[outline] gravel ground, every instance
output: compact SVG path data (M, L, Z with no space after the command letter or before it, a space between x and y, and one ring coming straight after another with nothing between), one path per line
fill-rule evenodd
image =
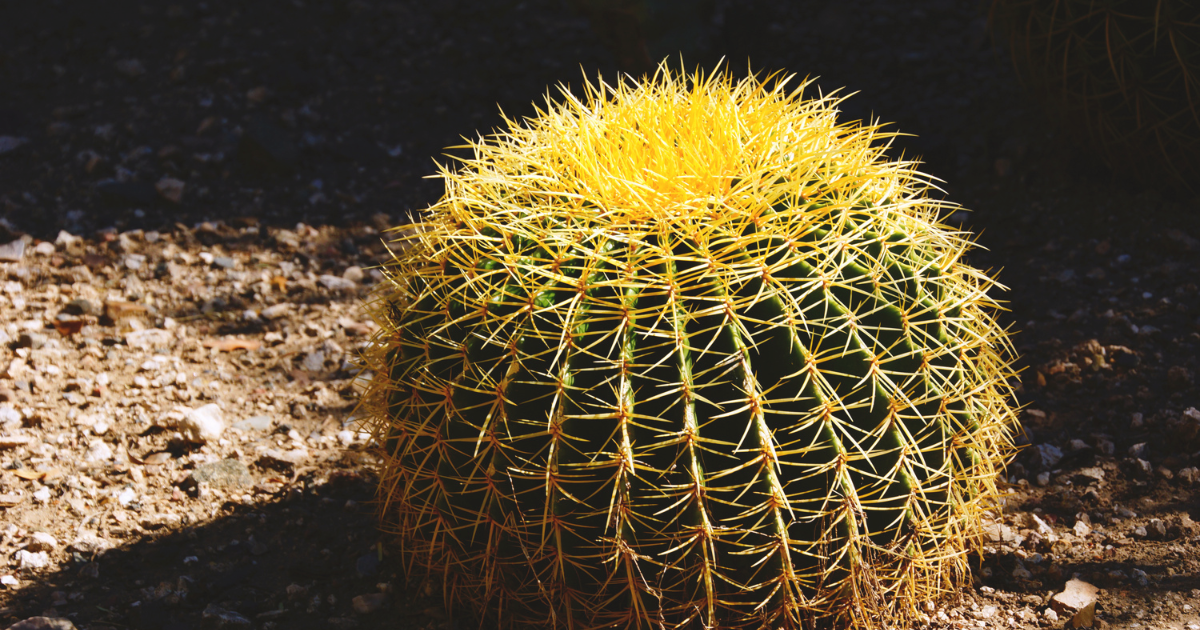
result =
M77 628L448 628L463 625L441 613L436 590L407 574L374 526L372 465L353 423L353 354L373 330L360 309L386 256L381 230L406 223L441 192L430 176L445 147L500 124L499 112L526 116L549 85L617 71L585 20L556 0L397 2L288 1L83 2L0 4L0 367L0 627L38 617L63 618ZM928 607L930 628L1055 628L1086 620L1067 601L1096 589L1096 627L1200 629L1200 412L1196 381L1200 343L1200 200L1171 198L1106 171L1084 151L1068 145L1016 83L1005 53L987 37L985 7L950 0L727 1L711 27L707 65L724 55L736 74L748 67L818 76L821 89L855 92L842 107L848 119L878 117L903 132L895 155L921 156L951 199L970 209L948 219L979 234L972 262L999 275L1023 369L1019 393L1028 444L1008 471L1012 495L989 527L971 588Z

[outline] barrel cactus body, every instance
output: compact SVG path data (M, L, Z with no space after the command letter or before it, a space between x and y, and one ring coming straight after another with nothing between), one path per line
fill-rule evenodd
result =
M1118 176L1200 194L1200 0L993 0L992 21L1000 36L1010 41L1012 55L1022 79L1045 100L1073 135L1094 147Z
M936 220L945 205L926 196L930 186L911 163L885 160L886 134L874 126L838 123L835 97L808 99L784 82L733 81L724 75L676 77L662 70L642 85L595 86L473 145L474 157L443 173L447 193L397 252L373 311L382 328L373 353L369 424L382 456L380 502L411 572L436 582L452 610L473 610L488 626L726 628L869 624L905 625L923 600L960 585L983 512L998 497L994 477L1011 452L1009 342L991 317L990 278L961 261L969 242Z

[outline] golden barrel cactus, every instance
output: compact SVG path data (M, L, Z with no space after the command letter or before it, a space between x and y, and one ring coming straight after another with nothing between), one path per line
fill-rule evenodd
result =
M991 278L963 263L969 241L937 221L947 204L928 197L931 184L911 163L886 160L887 135L877 127L837 122L837 97L807 98L784 80L734 82L727 74L676 76L664 68L643 84L594 85L473 144L474 157L442 172L447 192L397 252L372 309L381 329L368 358L374 377L366 395L369 427L379 448L381 514L394 532L411 577L434 580L452 611L470 610L487 627L811 628L814 623L861 627L906 624L924 600L961 585L984 510L998 498L995 477L1011 452L1010 347L992 316Z

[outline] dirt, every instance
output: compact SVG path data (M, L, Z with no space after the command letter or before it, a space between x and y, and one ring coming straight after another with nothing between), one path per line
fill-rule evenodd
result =
M0 627L39 615L68 618L77 628L447 628L461 625L441 612L435 590L407 572L374 526L372 466L354 422L354 351L372 332L360 306L377 280L370 268L386 260L382 229L407 222L440 195L434 164L451 145L501 124L500 114L528 116L553 84L616 76L617 66L583 18L558 1L330 2L292 1L6 3L0 10L0 139L0 258L0 400ZM893 155L920 156L950 199L971 210L947 218L978 235L971 262L998 275L1022 369L1018 393L1027 445L1007 471L1012 494L989 526L971 587L928 605L930 627L1062 627L1071 614L1049 615L1050 598L1074 577L1098 587L1095 625L1108 628L1200 628L1200 424L1197 353L1200 342L1200 200L1175 198L1106 170L1063 134L1017 84L1004 50L986 34L986 6L940 0L915 3L748 0L720 5L698 63L727 59L733 72L780 70L815 77L822 92L846 88L845 119L879 118L903 133ZM224 431L204 429L215 404Z

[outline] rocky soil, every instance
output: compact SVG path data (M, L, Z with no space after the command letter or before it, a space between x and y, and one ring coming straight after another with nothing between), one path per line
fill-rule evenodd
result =
M557 0L394 2L296 0L84 3L62 2L0 4L0 628L451 628L433 588L405 572L374 521L372 464L354 424L354 354L373 331L362 309L387 254L382 229L405 224L441 192L429 175L446 147L499 124L499 113L529 115L547 86L617 69L585 21ZM1108 172L1071 144L1017 85L1003 49L989 41L985 6L945 0L899 3L886 0L725 2L709 33L709 65L724 54L737 74L747 67L818 76L821 89L858 92L843 104L847 119L878 117L915 136L897 139L896 155L920 155L953 200L970 209L947 218L979 235L972 262L999 275L1020 360L1023 449L1007 472L1012 494L989 525L970 588L928 605L931 628L1052 628L1089 623L1099 628L1200 628L1200 397L1196 383L1200 345L1200 200L1175 198Z

